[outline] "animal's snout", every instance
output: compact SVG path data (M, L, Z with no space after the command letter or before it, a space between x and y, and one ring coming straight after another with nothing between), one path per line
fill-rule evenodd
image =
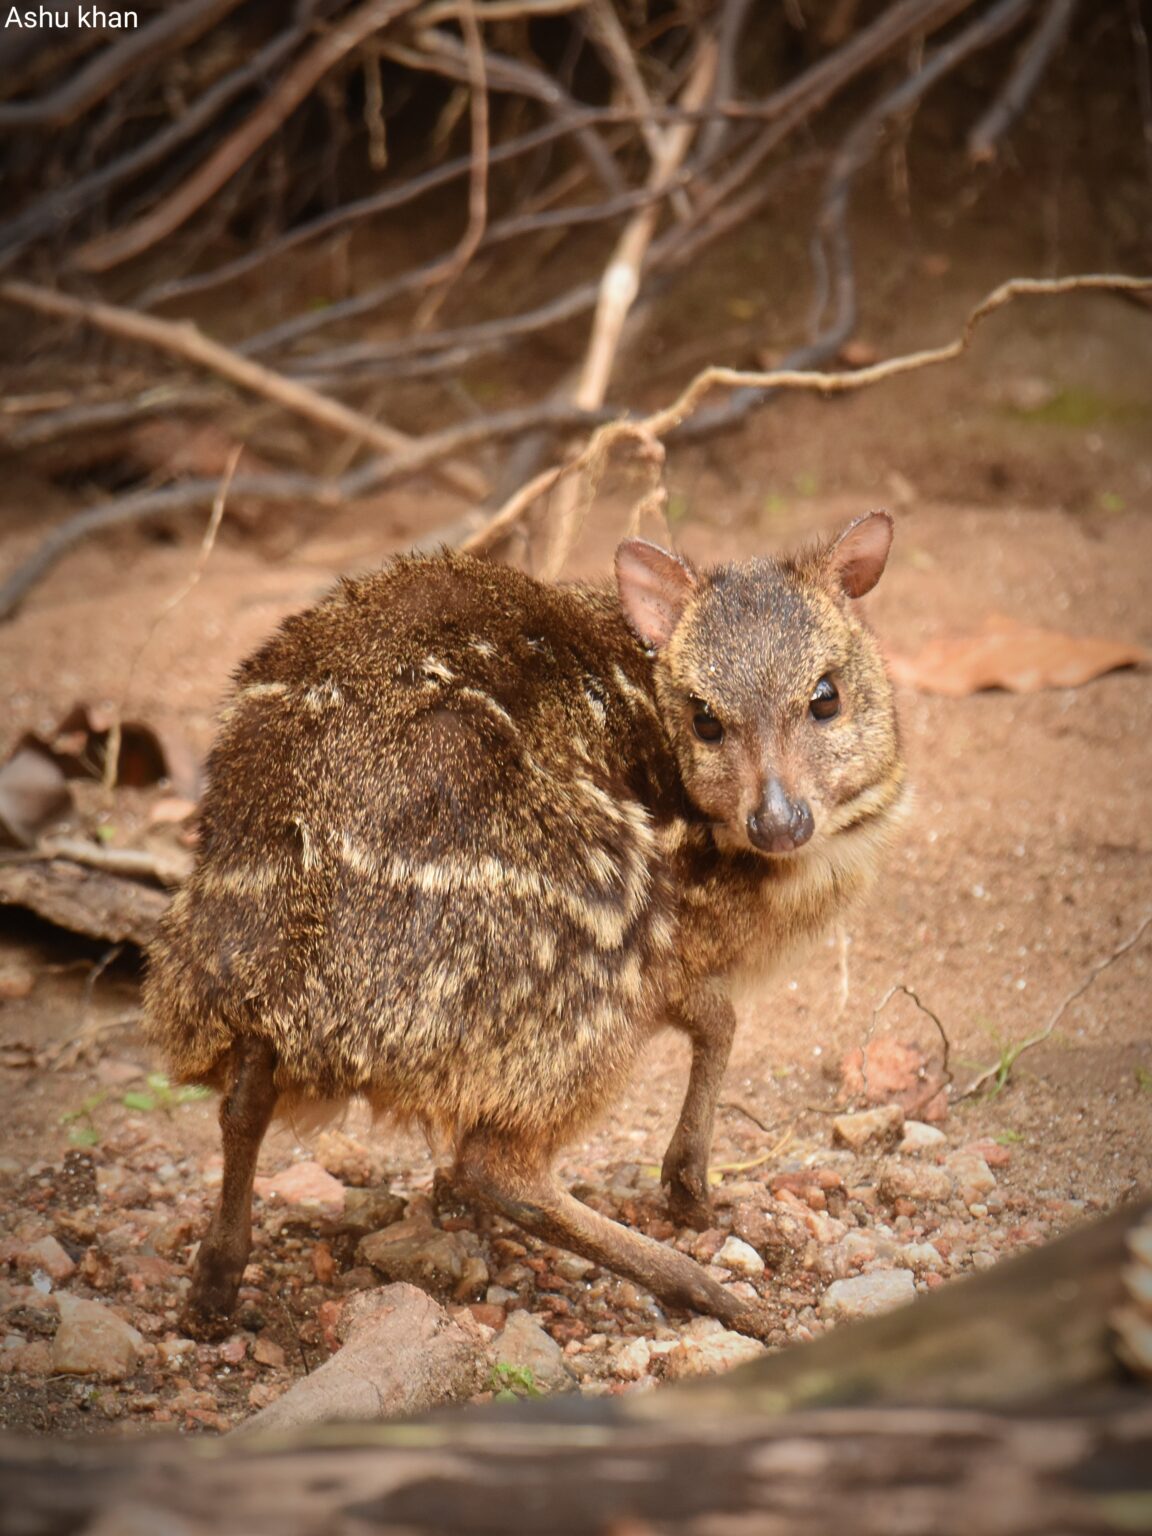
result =
M796 851L810 839L814 830L814 819L808 802L801 798L791 798L778 778L772 777L765 786L760 806L748 816L747 827L749 839L753 846L765 852L784 854Z

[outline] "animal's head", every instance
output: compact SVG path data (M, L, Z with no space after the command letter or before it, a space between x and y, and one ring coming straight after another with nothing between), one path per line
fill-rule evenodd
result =
M786 858L883 817L899 797L902 777L891 688L875 641L853 610L853 601L873 589L884 569L892 539L892 519L879 511L854 522L831 541L793 558L764 558L698 572L679 557L641 539L628 539L617 550L616 567L621 606L630 626L654 655L659 709L691 801L712 823L716 844L730 851L752 850L771 858Z

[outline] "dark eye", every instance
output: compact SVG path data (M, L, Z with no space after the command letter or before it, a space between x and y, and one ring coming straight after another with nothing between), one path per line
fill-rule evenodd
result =
M810 698L809 709L813 718L819 721L826 721L835 717L840 712L840 703L838 691L829 676L824 676L818 682Z
M697 706L692 718L692 726L697 738L712 745L718 743L724 738L724 728L721 722L716 718L702 701L694 700L693 703Z

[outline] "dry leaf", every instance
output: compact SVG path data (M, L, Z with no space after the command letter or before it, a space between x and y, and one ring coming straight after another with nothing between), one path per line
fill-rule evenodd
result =
M0 768L0 844L29 847L35 844L39 832L68 811L73 802L64 773L51 754L32 738L23 738L11 756Z
M980 632L932 641L913 657L890 654L888 660L893 679L924 692L960 697L985 689L1000 688L1019 693L1079 686L1111 670L1148 663L1152 653L1133 643L1024 626L1002 617L991 617Z

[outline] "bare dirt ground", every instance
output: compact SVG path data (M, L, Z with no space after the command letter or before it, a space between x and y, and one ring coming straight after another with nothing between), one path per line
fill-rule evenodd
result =
M1073 689L948 699L901 690L900 704L916 806L885 876L847 930L796 961L742 1019L714 1152L720 1200L715 1232L678 1234L664 1219L655 1174L683 1092L687 1052L669 1035L656 1041L628 1093L586 1142L565 1152L560 1173L603 1209L710 1259L732 1229L758 1240L769 1270L756 1284L779 1304L779 1343L813 1336L841 1314L821 1302L837 1278L902 1269L919 1291L988 1265L1148 1186L1152 1133L1152 1035L1148 1007L1152 939L1147 934L1067 1009L1048 1042L1012 1056L1150 911L1152 672L1134 669ZM0 1422L40 1431L169 1423L191 1432L229 1428L332 1349L332 1302L379 1279L356 1257L357 1232L343 1219L257 1204L259 1236L237 1333L222 1345L186 1345L175 1321L217 1164L214 1104L133 1101L153 1068L136 1028L138 962L129 952L100 970L103 948L4 911L0 977L16 977L0 1007L0 1171L6 1279L0 1278ZM879 504L899 520L895 556L868 609L884 644L901 653L999 614L1065 631L1152 643L1147 587L1152 549L1152 315L1103 297L1020 304L993 320L961 363L831 403L788 398L752 419L740 433L670 455L675 537L701 561L788 546ZM152 635L134 668L126 712L205 750L231 668L285 614L313 600L340 571L363 568L460 512L440 491L409 487L354 513L304 512L274 528L226 528L198 585ZM133 656L194 562L198 529L187 518L162 531L126 528L76 550L0 634L6 704L0 750L27 728L49 729L75 701L120 702ZM447 1231L478 1232L486 1278L455 1298L494 1328L516 1307L537 1315L585 1391L619 1390L662 1374L661 1353L686 1330L631 1286L569 1262L500 1223L441 1212ZM860 255L878 258L862 333L884 355L949 338L974 299L1009 272L1045 270L1054 253L1010 227L1011 196L996 209L935 207L915 231L878 224ZM901 1162L948 1175L897 1190L877 1152L832 1149L845 1054L876 1035L911 1044L929 1076L942 1055L936 1026L901 995L874 1025L873 1010L894 984L910 986L942 1022L958 1087L990 1063L1005 1066L1003 1086L956 1103L941 1125L945 1141ZM760 225L700 276L697 295L679 298L630 367L654 401L701 361L683 356L686 337L747 332L743 362L754 362L758 320L781 303L759 270L775 231ZM346 1184L383 1185L426 1214L435 1157L420 1141L351 1117L353 1145L275 1130L264 1147L265 1174L318 1155ZM107 1301L143 1335L136 1368L117 1382L52 1371L57 1292ZM15 468L1 491L0 559L19 560L67 505L67 495L35 467ZM623 486L609 484L571 563L574 574L603 574L622 526ZM1085 269L1101 254L1072 200L1061 227L1080 232L1061 265ZM116 809L107 836L130 843L148 804ZM53 1067L46 1059L84 1025L86 1051Z

